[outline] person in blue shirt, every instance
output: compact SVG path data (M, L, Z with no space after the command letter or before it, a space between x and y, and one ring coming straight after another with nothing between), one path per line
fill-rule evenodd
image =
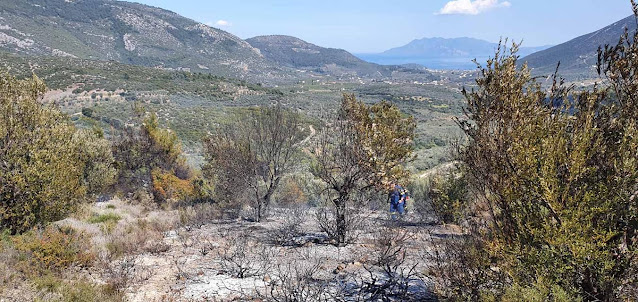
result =
M401 186L394 182L390 184L389 200L390 202L390 212L392 220L397 220L397 216L396 213L398 212L401 217L405 214L405 204L407 195L405 190Z

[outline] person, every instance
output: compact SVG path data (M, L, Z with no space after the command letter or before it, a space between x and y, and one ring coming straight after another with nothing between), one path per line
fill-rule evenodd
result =
M405 191L402 186L398 185L395 181L390 184L389 200L390 202L390 211L391 219L395 221L397 220L397 212L402 217L405 212L405 203L407 195Z

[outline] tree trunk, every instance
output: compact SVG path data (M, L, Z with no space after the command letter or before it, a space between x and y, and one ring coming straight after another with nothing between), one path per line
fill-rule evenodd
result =
M261 222L262 214L262 202L264 202L260 199L259 198L257 202L256 217L256 222Z
M346 218L346 207L348 198L348 194L345 192L341 192L338 198L334 199L333 201L335 205L336 213L335 217L336 221L336 232L337 238L335 238L339 246L346 244L347 238L347 233L348 229Z
M262 218L264 218L268 216L268 212L272 197L280 181L280 178L276 178L271 184L267 191L266 191L265 195L258 199L258 202L257 207L258 205L257 214L257 222L260 222Z

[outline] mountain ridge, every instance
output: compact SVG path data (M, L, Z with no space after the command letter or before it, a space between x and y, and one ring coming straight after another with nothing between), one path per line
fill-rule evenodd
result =
M597 61L597 48L606 44L616 45L626 26L630 32L636 31L636 18L632 15L593 32L585 34L550 48L536 53L531 54L521 59L522 62L527 62L533 73L540 75L547 75L553 73L559 61L561 64L559 70L559 74L573 80L596 78L595 66Z
M381 53L373 54L357 54L360 58L380 64L398 64L417 63L435 69L473 69L477 66L471 60L476 59L481 62L494 55L494 51L498 47L498 43L468 37L450 38L432 37L434 38L427 38L415 39L405 45L389 49ZM529 54L546 48L550 46L540 46L538 47L521 47L520 53L524 55Z
M29 0L23 1L7 0L0 2L0 50L26 56L54 56L98 60L112 60L122 63L151 67L199 72L212 72L220 75L241 78L257 77L262 74L270 74L274 76L285 76L287 71L269 63L258 50L245 41L227 32L181 16L176 13L159 8L136 3L110 0Z
M271 61L291 68L302 69L308 69L320 72L326 72L331 71L334 73L349 74L347 73L363 76L390 76L392 67L388 66L383 66L365 61L342 49L322 47L308 42L296 37L284 35L263 35L250 38L246 40L250 45L260 50L261 54Z

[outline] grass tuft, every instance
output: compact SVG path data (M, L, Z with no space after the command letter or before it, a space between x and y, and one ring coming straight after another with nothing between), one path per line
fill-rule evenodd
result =
M99 215L94 213L88 220L88 222L93 224L102 223L117 223L121 218L120 216L114 213L99 214Z

